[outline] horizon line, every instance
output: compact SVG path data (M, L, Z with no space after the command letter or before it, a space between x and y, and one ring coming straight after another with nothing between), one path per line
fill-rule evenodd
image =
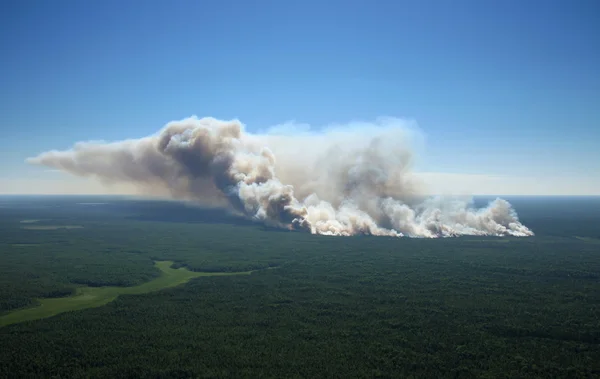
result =
M191 201L184 199L174 199L164 196L157 196L133 194L114 194L82 193L78 194L68 193L41 193L37 194L31 193L0 193L0 197L80 197L84 196L89 197L110 197L133 198L160 199L164 200L187 201ZM600 197L600 194L422 194L415 197L496 197Z

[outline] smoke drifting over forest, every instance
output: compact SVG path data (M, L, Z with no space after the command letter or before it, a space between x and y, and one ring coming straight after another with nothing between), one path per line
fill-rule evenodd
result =
M281 130L257 134L247 133L239 120L223 121L212 118L192 118L169 123L155 135L138 139L107 143L101 142L80 142L67 151L49 151L27 160L31 163L48 166L82 177L96 177L106 183L133 183L143 194L166 195L174 199L191 200L206 205L226 207L267 225L307 231L316 234L346 236L360 234L419 237L443 237L464 235L531 236L533 232L519 222L517 215L508 202L498 198L483 209L473 209L469 201L427 196L411 171L412 156L411 131L398 119L382 119L373 124L358 124L316 132Z

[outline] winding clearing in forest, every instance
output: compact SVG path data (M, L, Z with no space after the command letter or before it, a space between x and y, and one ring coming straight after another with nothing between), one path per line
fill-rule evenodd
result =
M154 265L162 271L162 275L154 280L132 287L90 287L86 286L78 287L74 296L55 298L44 298L38 299L40 306L21 309L0 316L0 327L16 323L50 317L61 313L102 306L116 299L119 295L128 294L144 294L176 286L185 283L194 278L204 276L215 276L248 275L253 271L237 272L193 272L183 267L176 269L171 267L172 261L157 261Z

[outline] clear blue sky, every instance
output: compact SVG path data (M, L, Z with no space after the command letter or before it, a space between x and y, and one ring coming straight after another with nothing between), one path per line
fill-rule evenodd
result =
M240 119L251 131L293 120L314 126L389 116L414 118L427 135L427 154L420 163L420 169L430 172L570 178L577 181L600 177L600 0L540 0L476 1L423 0L231 1L155 1L129 0L57 1L7 0L0 2L0 122L3 137L0 141L0 186L26 179L45 177L42 169L25 164L23 159L49 149L64 149L81 140L115 140L152 134L168 121L193 115Z

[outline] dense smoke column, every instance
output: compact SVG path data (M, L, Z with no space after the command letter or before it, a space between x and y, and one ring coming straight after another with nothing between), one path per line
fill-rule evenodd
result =
M229 206L250 218L272 226L310 231L315 234L346 236L360 234L435 238L464 235L529 236L534 234L519 222L517 215L508 202L498 199L482 209L474 209L468 202L437 197L416 201L424 197L412 178L410 167L412 156L410 149L402 143L405 132L402 125L385 123L362 129L338 129L317 133L305 133L299 136L246 133L240 121L223 121L210 118L190 118L168 124L156 135L140 139L109 143L77 143L71 151L47 151L28 161L59 169L80 176L95 176L106 182L131 182L147 194L160 190L176 199L191 199L204 204L220 204L226 199Z

